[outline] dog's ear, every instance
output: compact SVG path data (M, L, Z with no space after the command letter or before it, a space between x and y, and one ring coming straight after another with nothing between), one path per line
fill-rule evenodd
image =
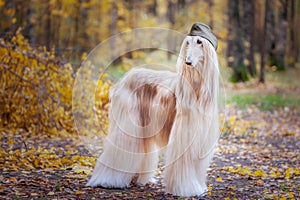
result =
M216 70L217 73L219 73L219 65L218 61L217 54L213 46L208 40L204 39L203 42L204 61L204 69L211 69L209 68Z
M182 69L182 67L184 64L186 55L186 51L188 39L188 37L186 37L183 41L181 46L179 54L177 60L176 69L177 73L180 73Z

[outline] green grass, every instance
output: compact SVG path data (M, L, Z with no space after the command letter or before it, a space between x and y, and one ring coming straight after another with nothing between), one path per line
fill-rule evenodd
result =
M113 66L111 67L110 67L107 69L107 73L112 74L119 79L119 78L123 77L126 72L126 70L125 70L120 66Z
M275 108L283 107L298 108L300 107L300 96L290 96L286 95L270 94L238 94L233 96L226 99L226 104L236 104L239 108L244 109L251 105L256 105L259 109L264 110L271 110Z

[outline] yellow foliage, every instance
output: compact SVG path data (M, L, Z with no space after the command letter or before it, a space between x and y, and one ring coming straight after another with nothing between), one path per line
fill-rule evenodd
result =
M98 86L95 95L95 102L96 112L98 119L99 124L101 125L102 133L106 134L107 132L108 127L109 123L108 118L109 98L109 91L111 88L113 84L111 81L105 81L105 76L102 76L98 82Z
M5 1L4 0L0 0L0 8L4 6L5 5Z
M252 174L251 173L251 170L247 167L239 167L238 169L238 173L243 176L248 175Z
M37 51L31 48L27 40L22 36L20 28L13 37L9 40L0 39L0 69L1 73L0 80L0 127L8 128L11 130L16 130L21 128L32 133L40 133L44 134L66 136L66 133L74 133L74 128L72 110L72 93L74 81L74 72L72 67L69 63L62 65L54 56L54 52L49 52L45 50ZM112 84L105 80L105 75L99 82L99 86L96 96L96 106L100 109L98 113L100 117L107 117L108 92ZM107 119L103 119L106 125L108 124Z
M264 171L260 170L256 170L256 171L252 173L252 176L259 177L266 177L267 175Z
M21 129L34 133L65 136L69 133L75 133L72 112L72 93L74 81L74 72L70 63L62 65L54 56L54 52L49 52L44 49L39 51L32 49L29 45L28 41L24 38L19 29L10 41L6 40L0 38L0 72L2 73L0 77L0 128L9 128L11 131ZM97 112L102 128L105 129L108 125L107 117L108 105L108 93L113 83L107 80L105 74L100 78L95 97L95 104ZM96 91L87 91L92 95ZM86 55L81 56L84 59Z
M270 173L270 177L275 178L281 177L281 173L278 171L271 171Z
M62 152L57 151L57 149L53 148L50 149L36 148L32 145L28 150L22 149L22 151L18 150L6 152L0 149L0 162L3 163L4 170L12 170L25 169L23 170L50 168L57 169L74 168L76 173L82 173L87 174L91 172L86 169L82 168L82 166L87 166L89 170L89 168L95 165L96 159L92 157L88 156L81 156L75 149L72 154L73 155L65 154ZM81 166L81 169L80 169L76 166Z

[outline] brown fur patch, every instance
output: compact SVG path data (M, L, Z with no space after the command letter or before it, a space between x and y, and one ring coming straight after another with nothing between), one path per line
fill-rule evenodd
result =
M146 153L150 147L148 147L154 140L158 146L163 147L167 145L172 127L174 122L174 120L176 113L176 99L175 94L171 94L173 93L160 97L159 103L162 109L161 114L163 116L155 116L158 117L152 120L163 120L164 122L163 126L159 133L155 135L152 133L146 133L148 129L142 129L146 132L141 135L144 137L144 149ZM159 95L157 90L158 90L157 86L153 84L146 84L136 89L136 95L138 99L139 119L139 125L144 128L150 124L151 120L150 113L153 105L153 101L156 96Z
M174 120L176 113L176 99L175 94L170 94L167 96L162 96L160 100L160 103L163 108L163 112L165 120L164 125L161 131L156 137L157 144L161 147L163 147L167 145L172 127L174 122Z
M144 153L150 152L151 150L152 140L148 132L146 126L147 126L151 123L151 119L150 114L151 110L150 110L153 103L153 99L154 99L157 93L157 86L152 84L145 84L136 89L136 95L138 99L139 120L139 125L144 128L142 130L144 131L141 136L143 141L144 145L143 144Z
M151 121L150 116L150 106L152 106L152 104L153 100L157 93L157 89L156 85L150 84L145 84L137 89L136 88L136 93L138 100L138 107L140 116L139 117L139 122L140 126L144 127L148 125Z

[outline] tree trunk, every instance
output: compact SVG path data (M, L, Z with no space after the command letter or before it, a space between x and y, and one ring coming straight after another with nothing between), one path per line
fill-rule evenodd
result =
M260 71L260 75L259 82L261 83L265 83L265 58L266 42L267 30L269 18L270 3L269 0L265 0L265 13L264 20L263 31L261 43L261 50L260 54L261 56Z
M25 27L26 23L27 9L30 5L30 4L29 0L15 0L15 12L14 16L16 19L16 23L15 23L17 27Z
M296 67L296 63L299 61L300 47L300 14L300 0L295 0L294 3L295 3L294 8L294 12L295 14L293 23L294 29L293 27L294 33L294 42L295 46L293 55L294 59L294 63L293 67Z
M295 0L290 0L288 1L287 2L287 19L288 23L287 36L286 55L286 63L288 67L294 67L295 65L295 60L294 56L295 44L294 39L295 41L294 28L295 28L293 25L294 18L294 14ZM297 0L295 1L299 2Z
M245 50L245 56L247 59L247 63L244 65L246 65L251 76L252 77L254 77L256 73L254 55L255 39L254 41L255 30L254 25L255 27L255 17L254 12L255 7L254 5L255 1L242 1L243 14L242 17L242 24L241 24L243 31L244 39L244 43L246 43L245 47L249 47Z
M212 30L214 26L213 13L213 7L214 3L213 0L209 0L207 1L208 5L208 9L209 21L209 25L211 28Z
M285 10L286 6L286 2L283 2L278 1L274 2L271 2L269 12L272 13L271 16L272 17L270 26L268 27L268 31L269 30L267 35L270 35L271 40L270 51L268 48L269 56L270 66L275 66L279 70L284 70L285 68L284 58L286 42L286 29L287 31L286 23L287 25L286 18Z
M32 22L32 17L34 16L32 16L35 11L31 3L31 0L29 0L26 15L26 25L24 29L24 34L28 39L30 43L31 44L35 44L35 34L34 30L35 26Z
M110 31L110 35L112 35L112 36L116 34L117 34L117 24L118 12L118 8L115 2L114 2L111 9L111 17L110 15L111 20L111 24L109 26ZM110 40L110 49L114 51L117 51L116 44L115 45L115 40L113 39L114 40ZM121 63L121 57L118 58L118 59L113 62L119 63L120 61ZM115 59L113 56L112 59ZM114 53L112 54L116 54L118 53Z
M233 69L233 74L231 78L232 83L233 82L246 81L248 80L247 70L245 65L244 62L245 47L244 46L243 41L245 37L243 34L243 30L241 29L242 25L239 0L228 0L228 9L229 21L228 25L229 31L230 31L228 40L229 40L227 48L227 54L231 56L229 58L228 56L229 67L230 65Z
M56 55L62 55L63 51L62 53L60 46L61 48L60 43L60 35L61 25L62 17L60 16L54 16L53 19L53 27L56 27L53 34L53 44L55 45L56 49ZM56 4L56 5L55 9L57 10L61 10L62 8L62 6L61 1L57 1Z
M15 33L17 29L16 25L12 23L13 19L15 16L16 15L5 14L4 19L1 19L1 21L4 20L5 22L7 22L2 25L6 24L3 29L3 32L6 32ZM15 10L16 4L15 0L5 0L5 5L6 9L8 9Z
M48 51L51 49L51 32L52 34L51 25L51 8L50 1L47 1L46 12L45 14L47 18L46 19L46 25L45 29L46 35L46 47Z
M156 17L157 15L157 0L153 0L153 3L148 6L148 12L152 14L152 15Z
M170 24L170 29L174 29L175 21L176 2L175 2L172 0L168 0L168 9L166 14L167 16L167 18ZM172 53L170 52L172 52L174 48L174 44L172 40L170 39L168 39L167 44L168 44L168 48L169 52L168 50L167 55L168 60L170 60L172 55ZM171 37L167 37L169 38Z

